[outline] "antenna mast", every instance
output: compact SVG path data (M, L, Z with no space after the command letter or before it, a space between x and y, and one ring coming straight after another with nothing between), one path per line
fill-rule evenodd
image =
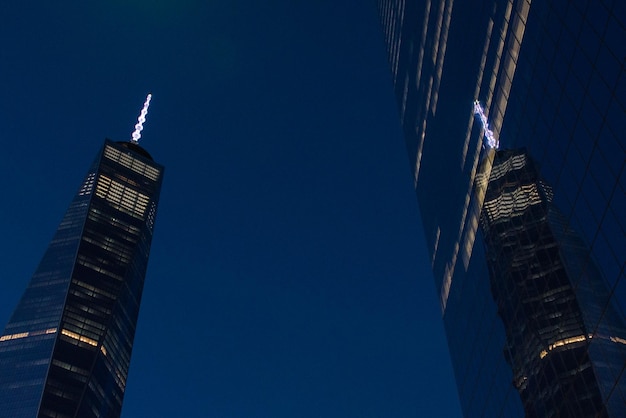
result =
M488 148L497 149L499 148L499 141L495 137L493 131L489 127L488 121L483 108L479 101L475 99L473 106L474 114L478 116L481 122L484 132L485 143Z
M148 94L145 102L138 118L138 122L135 126L135 129L132 135L131 141L134 143L138 143L141 136L141 132L143 129L143 125L146 121L146 116L148 112L148 108L151 100L152 95Z

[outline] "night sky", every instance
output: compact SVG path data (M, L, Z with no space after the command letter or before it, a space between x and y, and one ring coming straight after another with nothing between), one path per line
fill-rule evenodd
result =
M0 189L4 193L0 207L0 327L5 325L104 139L128 140L148 91L154 95L141 143L166 169L122 417L286 417L459 417L460 412L428 256L426 252L375 1L321 0L214 0L128 0L48 2L1 1L0 7Z

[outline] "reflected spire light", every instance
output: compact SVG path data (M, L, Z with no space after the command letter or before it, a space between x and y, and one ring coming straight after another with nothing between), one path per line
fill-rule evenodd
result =
M148 108L151 100L151 94L148 94L145 102L138 118L138 122L135 126L135 130L132 134L131 142L138 143L141 136L141 132L143 129L143 125L146 121L146 116L148 112Z
M479 101L475 99L473 106L474 114L478 116L481 122L484 131L485 143L488 148L497 149L499 148L499 141L495 137L493 131L489 127L488 121L483 108Z

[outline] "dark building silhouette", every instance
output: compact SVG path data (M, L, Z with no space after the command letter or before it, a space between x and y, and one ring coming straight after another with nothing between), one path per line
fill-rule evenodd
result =
M581 240L568 226L565 218L554 205L552 188L541 179L539 171L525 150L501 150L490 154L495 155L480 219L480 228L484 239L492 294L506 333L505 356L513 371L513 384L519 392L527 417L557 417L608 416L600 389L602 385L611 385L612 381L606 381L606 362L610 361L613 368L620 368L626 355L626 345L612 343L611 338L626 334L623 320L609 302L609 292ZM597 329L600 311L606 305L609 311L605 315L605 329ZM599 345L606 354L602 357L594 356L593 345Z
M164 167L155 163L149 154L136 143L106 141L70 205L25 292L0 338L0 416L13 418L30 417L116 417L120 415L149 253Z
M624 416L626 401L626 335L622 327L626 310L626 216L626 134L622 126L626 109L626 42L626 2L608 0L553 1L509 0L484 0L468 2L449 0L378 0L378 4L399 112L462 408L466 417L502 417L547 416L557 410L563 416ZM541 172L541 179L533 183L543 203L492 228L487 211L510 211L499 194L518 183L488 188L494 165L507 165L506 151L499 157L483 145L484 127L473 114L473 101L481 103L491 130L502 146L511 149L525 148L535 162L525 175ZM556 291L549 302L531 305L517 274L525 269L542 269L539 262L560 260L554 274L545 271L533 282ZM512 272L512 262L494 257L508 243L506 234L493 233L508 226L512 235L535 247L516 250L533 260ZM569 409L558 409L573 392L587 396ZM544 206L546 221L530 218L526 227L519 223ZM538 309L532 317L519 316L532 305ZM575 364L580 368L569 381L565 377ZM530 242L529 233L514 230L528 228L539 242ZM543 331L543 335L532 334L528 327ZM584 382L585 388L571 388Z

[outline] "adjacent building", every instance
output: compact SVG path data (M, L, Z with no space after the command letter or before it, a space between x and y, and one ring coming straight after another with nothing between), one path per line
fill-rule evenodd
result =
M446 0L378 0L399 111L462 407L467 417L578 416L622 416L626 402L626 337L623 326L626 303L625 252L626 244L626 135L623 126L626 104L626 76L623 63L626 55L626 4L615 0L577 1L486 0L474 2ZM472 110L475 99L482 103L491 128L504 150L498 151L484 147L484 130ZM523 167L510 168L525 160Z
M51 417L120 417L136 325L164 169L136 142L114 142L107 139L69 207L26 290L0 338L0 416L16 418Z

